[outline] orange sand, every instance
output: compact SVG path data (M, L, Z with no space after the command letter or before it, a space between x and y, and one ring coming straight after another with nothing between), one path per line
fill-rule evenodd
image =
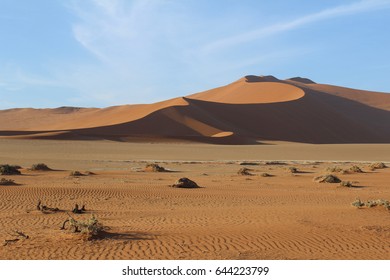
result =
M0 240L13 239L12 231L21 230L31 238L0 247L0 259L390 259L389 212L382 207L367 209L356 209L350 205L357 198L390 200L389 184L390 168L372 171L368 168L369 162L389 158L390 145L314 145L281 143L277 145L221 146L197 144L140 144L93 141L0 140L0 163L22 164L22 175L0 176L15 180L18 186L0 186ZM70 212L75 203L86 205L87 213L74 217L85 220L93 213L106 228L98 240L86 241L79 235L60 230L63 221L69 216L64 212L44 214L35 209L39 198L46 205ZM336 174L343 180L354 182L355 188L342 187L337 184L321 184L313 182L313 177L325 173L325 168L331 166L349 167L358 164L366 173ZM202 188L196 189L176 189L168 186L181 177L187 177L197 182ZM140 172L150 160L176 172L162 173ZM259 165L247 165L255 176L241 176L236 174L245 159ZM28 167L37 162L44 162L55 171L29 171ZM91 171L97 174L77 178L69 177L70 170ZM272 160L285 160L285 164L265 164ZM292 166L297 167L300 173L292 174L287 169ZM259 176L264 172L269 173L272 177ZM329 157L343 162L330 162Z

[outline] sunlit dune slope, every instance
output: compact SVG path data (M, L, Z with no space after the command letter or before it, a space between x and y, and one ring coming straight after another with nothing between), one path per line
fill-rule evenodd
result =
M106 139L120 141L191 141L221 144L253 144L268 140L313 143L390 143L390 94L356 90L328 85L317 84L306 78L297 77L286 80L279 80L272 76L246 76L228 85L202 92L153 104L116 106L103 109L85 108L29 109L16 109L0 111L0 136L5 137L55 139Z

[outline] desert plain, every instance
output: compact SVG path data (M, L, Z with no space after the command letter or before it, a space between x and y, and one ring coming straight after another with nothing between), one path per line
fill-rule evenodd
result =
M143 259L279 259L283 260L294 259L390 259L390 168L372 168L372 164L381 163L390 167L390 94L358 90L316 83L306 78L278 79L271 76L246 76L230 84L207 91L152 104L126 105L103 108L62 107L54 109L19 108L0 111L0 163L19 166L20 175L0 175L1 181L15 184L0 186L0 259ZM73 232L64 226L64 221L71 219L81 222L93 216L101 225L99 232L91 238L80 232ZM188 178L198 184L199 188L176 188L171 186L180 178ZM342 182L322 183L313 179L323 175L335 175ZM169 172L148 172L146 164L157 164ZM51 170L31 170L32 165L45 163ZM86 208L82 213L73 213L76 204ZM352 206L359 201L366 204L360 207Z
M350 204L357 198L363 200L390 199L390 168L372 170L369 164L390 159L390 144L365 144L319 145L288 143L269 143L265 145L223 145L180 143L120 143L112 141L11 140L0 139L0 161L22 166L21 175L0 176L14 181L18 185L0 187L0 241L14 239L16 230L30 237L4 244L0 248L0 259L253 259L390 259L390 212L381 206L358 209ZM67 212L77 219L88 219L93 213L105 229L98 237L87 240L80 234L59 229L68 216ZM330 173L325 169L336 166L347 171L355 164L362 169L363 173L347 172L334 174L342 180L351 182L353 187L346 187L336 183L320 183L312 181L314 177ZM180 177L186 177L197 182L200 188L188 189L170 187ZM144 172L147 163L156 163L173 172ZM38 200L51 207L57 207L61 211L45 213L36 209ZM29 169L33 164L44 161L53 171L33 171ZM71 212L75 204L85 205L86 212L78 215ZM93 172L94 175L70 177L70 171ZM243 167L250 169L251 176L236 174ZM296 167L297 173L291 173L290 167ZM263 177L264 172L272 176Z

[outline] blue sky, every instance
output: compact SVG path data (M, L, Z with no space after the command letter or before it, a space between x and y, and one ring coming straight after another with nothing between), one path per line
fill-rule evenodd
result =
M390 0L313 1L309 0L284 1L280 0L102 0L0 0L0 109L19 107L31 107L40 108L66 106L97 107L137 103L149 103L197 92L227 84L247 75L273 75L282 79L297 76L307 77L317 82L370 90L390 92Z

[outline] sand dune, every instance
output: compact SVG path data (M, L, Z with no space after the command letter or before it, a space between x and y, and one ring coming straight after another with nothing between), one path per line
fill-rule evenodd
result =
M253 144L265 141L285 141L311 143L390 143L390 94L357 90L315 83L309 79L297 77L286 80L279 80L272 76L246 76L228 85L206 91L153 104L116 106L102 109L90 108L72 108L66 107L54 109L14 109L0 111L0 137L52 139L106 139L120 141L189 141L224 144Z

